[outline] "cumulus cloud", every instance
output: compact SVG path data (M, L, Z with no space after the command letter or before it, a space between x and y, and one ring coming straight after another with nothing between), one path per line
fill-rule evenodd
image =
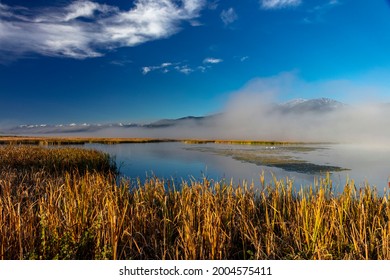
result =
M225 25L228 25L234 22L238 19L238 17L234 9L232 7L226 10L223 10L220 15L221 20L222 20Z
M298 6L303 2L300 0L261 0L260 3L262 8L265 9L279 9L294 6Z
M104 52L114 48L135 46L150 41L169 37L180 30L180 24L184 21L192 21L199 17L201 11L205 5L206 0L136 0L133 7L128 10L121 10L117 7L86 0L77 0L64 7L54 7L31 10L21 7L16 7L0 4L0 52L21 55L28 53L36 53L47 56L56 56L80 59L102 56Z

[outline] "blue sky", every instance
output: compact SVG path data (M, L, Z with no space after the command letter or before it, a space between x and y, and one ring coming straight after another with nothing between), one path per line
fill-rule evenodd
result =
M52 124L69 123L147 122L164 118L177 118L190 115L199 116L221 112L235 94L246 88L262 93L265 88L278 88L276 98L280 103L295 98L329 97L345 102L374 99L390 102L390 4L384 0L212 0L135 0L102 1L46 0L25 1L15 0L0 0L0 125L38 123ZM254 88L259 82L265 86Z

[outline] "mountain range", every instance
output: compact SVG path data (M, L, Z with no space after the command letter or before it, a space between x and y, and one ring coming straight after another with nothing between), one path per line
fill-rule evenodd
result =
M123 130L134 128L155 129L179 126L183 127L188 126L206 126L224 115L224 113L198 117L193 116L189 116L176 119L164 119L145 124L129 123L90 124L86 123L78 124L74 123L66 124L26 124L12 127L2 131L0 129L0 134L15 134L19 135L28 134L52 134L97 132L101 130L113 128ZM295 99L284 103L271 105L271 110L275 110L283 114L301 114L311 112L321 113L330 112L344 108L347 105L335 100L327 98L319 98L317 99Z

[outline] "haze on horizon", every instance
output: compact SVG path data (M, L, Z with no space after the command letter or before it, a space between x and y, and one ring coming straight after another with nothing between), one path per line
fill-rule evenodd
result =
M0 6L0 131L22 124L101 123L127 122L145 123L163 119L221 114L201 126L189 122L184 126L161 129L103 130L96 132L100 136L257 139L303 141L323 141L385 143L390 140L389 124L390 80L390 37L386 35L390 29L390 12L388 1L342 0L276 0L240 1L240 6L234 1L203 0L159 1L155 0L115 1L87 0L51 1L1 0ZM299 114L289 114L273 110L274 105L298 98L313 99L322 97L330 98L348 104L344 109L328 112L303 112Z

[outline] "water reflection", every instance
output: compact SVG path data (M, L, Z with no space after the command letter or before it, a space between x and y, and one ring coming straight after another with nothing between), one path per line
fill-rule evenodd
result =
M325 175L327 169L332 172L332 179L336 188L341 190L348 178L354 179L358 188L364 186L367 182L378 187L378 192L388 187L388 177L390 173L390 149L381 147L375 148L365 146L347 145L311 145L277 146L272 147L244 145L197 144L176 143L119 144L115 145L93 144L88 144L87 147L102 150L114 156L122 174L134 181L138 179L142 181L149 176L156 176L160 178L171 179L179 183L183 180L201 180L205 177L214 180L233 180L236 184L244 181L260 186L259 177L263 171L266 177L266 182L273 180L273 174L278 178L292 178L296 186L313 184L315 178Z

